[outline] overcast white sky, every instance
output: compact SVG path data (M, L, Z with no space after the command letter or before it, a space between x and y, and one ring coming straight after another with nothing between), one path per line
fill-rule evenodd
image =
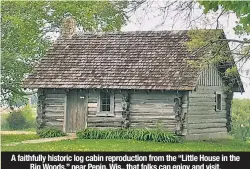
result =
M148 9L147 12L140 10L137 13L133 14L126 26L122 27L122 31L143 31L164 30L174 30L172 29L180 30L189 29L182 19L179 18L175 20L172 17L173 15L167 18L165 23L164 24L159 26L159 25L162 21L162 13L159 9L159 3L164 3L163 1L159 1L152 6L151 5L150 12ZM239 38L243 38L244 37L239 37L234 34L233 28L236 24L237 19L235 15L234 14L230 14L230 16L226 16L219 19L220 23L221 23L220 28L224 28L223 29L228 39L229 38L234 38L238 39ZM250 74L246 75L243 75L248 77L241 77L242 80L244 85L245 91L243 94L239 93L235 93L234 96L236 98L249 98L250 100ZM195 25L199 28L208 28L208 23L201 19L199 20L195 20ZM244 69L250 69L250 61L249 61L245 64ZM201 10L197 9L194 14L198 16L201 12ZM211 14L209 17L213 22L215 14ZM210 26L209 28L215 28L215 24L211 25L213 26L209 25Z

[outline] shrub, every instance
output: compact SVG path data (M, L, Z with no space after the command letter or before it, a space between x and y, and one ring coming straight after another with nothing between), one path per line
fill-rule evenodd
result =
M232 110L232 129L231 133L234 138L237 139L246 141L250 136L250 99L233 99Z
M30 128L35 129L36 127L36 120L34 115L34 111L33 111L31 106L26 106L22 108L14 111L5 115L1 115L1 128L7 130L15 130L32 129Z
M50 127L46 127L48 128L42 128L44 129L37 130L37 135L38 133L39 137L44 138L59 137L67 135L66 134L60 130L56 128Z
M172 134L166 132L162 130L157 130L137 129L110 129L100 130L92 128L90 128L79 132L77 132L77 137L81 139L134 139L140 141L152 141L156 142L173 143L177 143L182 141L182 138L179 136Z
M6 120L7 120L8 125L10 129L18 130L19 129L23 129L27 127L27 122L22 112L18 111L15 111L11 112L8 116Z

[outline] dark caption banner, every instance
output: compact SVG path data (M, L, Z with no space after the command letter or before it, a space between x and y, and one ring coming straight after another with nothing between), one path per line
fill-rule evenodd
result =
M206 152L197 153L189 152L177 152L173 153L167 152L77 152L73 153L73 152L68 153L64 152L37 152L33 153L29 152L2 152L1 157L1 168L4 169L20 168L23 169L248 169L250 165L250 152L222 152L218 153Z

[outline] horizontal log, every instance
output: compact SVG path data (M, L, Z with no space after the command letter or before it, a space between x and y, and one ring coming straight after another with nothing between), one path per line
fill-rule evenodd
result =
M188 111L188 112L197 111L201 111L205 112L210 111L215 111L215 105L213 106L191 106L193 105L189 106Z
M88 98L88 103L97 103L97 98Z
M48 106L50 107L46 106L44 110L46 112L52 111L50 112L57 111L64 111L64 107L63 106L59 107L60 106L54 107Z
M119 103L115 103L114 110L117 111L122 111L123 110L122 107L121 103L117 104Z
M157 109L159 108L135 108L131 107L129 110L131 113L136 112L141 113L139 112L144 113L171 113L173 112L173 108Z
M184 104L182 104L181 107L184 108L188 108L188 103Z
M201 111L196 110L190 111L189 109L188 114L189 115L210 115L214 116L212 115L222 114L226 114L226 111L225 110L217 112L215 110L211 110Z
M60 107L63 106L64 108L65 104L64 102L62 103L46 102L43 104L47 107L58 107L56 106Z
M51 98L56 99L64 99L66 95L64 94L46 94L46 98L48 98L53 99Z
M139 91L131 94L131 99L145 99L149 100L160 99L166 99L166 100L176 97L176 95L177 93L173 91L174 92L168 91L165 92L157 91L148 92L144 91ZM184 96L184 92L180 92L177 94L181 95L182 93Z
M225 112L226 110L226 108L222 107L222 110L215 110L215 106L213 107L201 107L195 106L198 108L192 107L191 106L188 110L188 112L196 111L200 111L205 112L214 111L220 113L221 112Z
M102 122L104 123L90 123L89 121L88 126L89 127L121 127L121 122L108 123Z
M163 125L171 125L175 126L176 125L176 121L170 120L163 120L159 121L155 120L147 120L149 121L145 120L130 120L131 124L150 124L162 126Z
M88 112L97 112L97 108L88 108Z
M88 123L94 123L95 121L95 123L110 122L118 122L122 121L122 118L120 117L101 117L95 116L97 117L92 116L88 116L88 120L87 118Z
M88 103L88 108L97 108L97 103Z
M95 111L88 111L88 116L91 115L92 116L96 116L97 112Z
M131 103L130 106L131 109L138 109L142 108L143 109L147 108L152 109L156 108L157 109L173 109L174 105L174 104L157 103L151 104L150 103L144 104L137 104Z
M53 108L57 107L61 109L64 108L64 104L45 104L45 107L49 108Z
M174 115L172 116L137 116L131 115L130 117L131 121L134 120L142 120L140 121L147 120L161 120L159 119L165 120L163 119L167 120L167 119L171 120L175 120L175 116Z
M45 98L45 99L44 103L46 104L50 104L53 103L51 104L58 103L64 103L65 102L65 98Z
M192 98L211 98L211 99L215 98L216 94L215 96L215 93L208 94L204 93L198 93L194 92L189 95L189 99ZM226 94L222 94L222 98L226 98L228 96Z
M133 126L134 125L149 125L161 127L165 126L174 127L176 126L176 123L172 123L174 122L170 123L165 122L163 123L157 123L153 121L151 122L135 122L131 121L131 125Z
M53 121L55 122L45 122L45 125L48 126L63 126L63 122L59 122Z
M221 128L226 127L226 123L203 123L199 124L189 124L189 128L190 130L194 129L198 129L213 128Z
M142 128L143 129L144 128L149 129L161 129L166 131L167 132L171 132L171 133L175 131L175 128L173 127L167 127L167 126L163 128L160 127L160 128L158 126L154 125L142 125L136 124L132 124L131 123L130 128L136 128L134 129L138 128Z
M208 115L204 114L202 115L198 115L188 114L188 118L189 120L196 119L215 119L222 118L226 118L226 114L222 113L218 114L215 113L214 115Z
M194 119L187 118L187 120L189 124L200 123L226 123L227 121L227 119L223 118L219 119L213 118L215 119L206 119L202 118L200 119L192 118Z
M207 106L205 107L211 106L209 107L214 106L217 104L214 102L189 102L189 106Z
M190 129L189 132L191 134L196 134L211 133L223 132L226 133L227 131L228 130L224 127L220 128L214 128L200 129Z
M50 117L64 117L64 114L63 113L59 113L49 112L47 113L46 111L45 116Z
M60 114L64 114L64 111L62 110L44 110L43 112L46 114L51 113Z
M147 116L153 118L156 116L160 116L164 117L169 116L174 116L175 115L173 111L171 112L165 113L151 112L130 112L130 115L131 117L136 116L140 117L145 116Z
M63 117L51 116L53 117L46 116L45 119L47 122L52 122L56 121L57 123L57 121L62 122L64 121Z
M194 103L204 102L202 103L206 102L214 102L215 103L216 98L214 97L215 98L211 97L207 98L200 97L202 98L191 98L189 99L189 103L193 102Z
M142 99L144 98L140 99L137 99L131 98L130 102L133 104L152 104L156 103L169 104L174 104L174 98L166 100L167 99L157 99L157 98L149 100L150 99Z

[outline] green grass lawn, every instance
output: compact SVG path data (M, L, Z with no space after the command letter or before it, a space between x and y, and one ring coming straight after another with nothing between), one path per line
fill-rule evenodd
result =
M245 142L241 142L233 140L220 140L216 141L196 142L172 143L164 143L148 142L144 142L132 140L104 140L106 139L100 140L91 140L93 139L85 140L78 139L74 140L69 140L54 142L43 143L37 144L19 144L15 146L2 146L2 151L250 151L250 144ZM37 138L37 135L28 135L16 136L10 135L8 136L2 136L2 143L7 143L15 141L20 141L24 140Z
M35 134L20 134L16 135L1 135L1 144L6 144L16 142L20 142L26 140L39 139L39 136Z

